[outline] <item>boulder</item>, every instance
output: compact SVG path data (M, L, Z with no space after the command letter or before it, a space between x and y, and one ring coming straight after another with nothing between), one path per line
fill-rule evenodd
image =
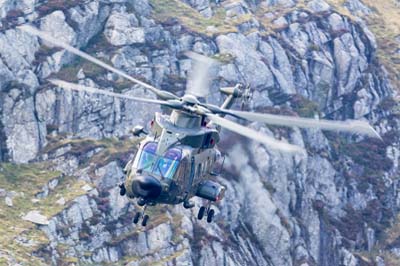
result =
M43 225L48 225L49 223L49 221L46 216L40 214L40 212L35 210L36 211L31 211L26 214L26 215L21 218L24 220L29 221L36 224Z
M145 43L145 32L143 28L139 27L139 22L134 14L128 14L122 11L113 11L109 17L105 26L104 34L109 43L116 46L130 45L133 44Z
M8 197L5 197L5 203L8 207L12 207L13 206L13 202L12 198Z

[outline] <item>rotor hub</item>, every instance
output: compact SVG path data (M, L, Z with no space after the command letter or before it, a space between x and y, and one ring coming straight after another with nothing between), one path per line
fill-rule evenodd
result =
M200 103L196 96L190 94L186 94L180 99L186 104L193 105L200 104Z

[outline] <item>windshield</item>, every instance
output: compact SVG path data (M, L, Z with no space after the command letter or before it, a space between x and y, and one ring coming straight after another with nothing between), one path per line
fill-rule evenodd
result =
M159 158L157 162L157 164L153 172L162 176L162 177L171 179L175 173L176 169L178 168L179 162L181 159L181 150L176 148L172 148L167 151L164 156Z
M165 178L172 179L179 165L181 159L182 153L180 149L176 148L172 148L167 151L163 156L157 156L156 153L157 147L157 143L151 142L145 145L143 149L138 163L137 168L147 172L155 174Z
M151 172L157 158L156 154L157 144L153 142L150 142L145 145L142 152L137 168L142 170L144 171Z

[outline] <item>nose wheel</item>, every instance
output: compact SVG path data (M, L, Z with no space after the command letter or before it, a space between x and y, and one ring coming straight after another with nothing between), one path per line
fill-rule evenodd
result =
M197 218L199 219L197 220L202 220L205 215L207 218L207 222L210 223L212 222L215 212L213 208L212 210L210 203L207 207L203 206L201 206L198 212Z
M149 219L149 215L145 214L145 212L147 205L145 205L143 209L143 211L138 211L140 212L135 213L135 215L133 219L133 223L136 224L138 224L141 219L141 224L144 228L146 226Z

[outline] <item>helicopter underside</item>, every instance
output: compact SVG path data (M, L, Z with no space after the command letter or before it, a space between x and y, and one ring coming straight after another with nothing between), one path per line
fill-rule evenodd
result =
M206 179L194 186L196 191L196 195L188 195L171 192L169 189L163 189L162 183L156 178L149 175L136 175L132 178L129 178L125 183L120 185L120 193L123 197L125 195L132 200L136 198L139 206L143 207L143 210L139 212L135 215L134 222L136 223L142 218L142 225L145 226L149 218L145 213L147 206L154 206L158 204L164 204L175 205L183 203L183 206L187 209L192 208L196 205L189 200L193 197L197 196L204 199L208 202L205 206L201 206L197 217L201 220L206 214L209 224L212 220L214 215L214 211L211 207L211 202L216 202L222 199L226 188L216 182ZM174 181L168 186L173 190L176 185Z

